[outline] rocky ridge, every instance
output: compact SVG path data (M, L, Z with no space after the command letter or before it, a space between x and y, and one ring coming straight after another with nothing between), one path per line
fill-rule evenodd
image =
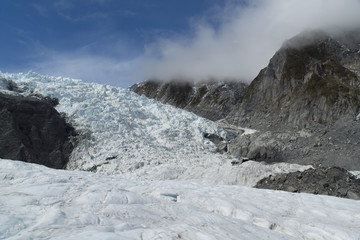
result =
M75 144L75 138L76 134L75 130L70 124L66 122L65 118L55 110L54 105L57 105L57 100L48 97L44 97L37 95L26 97L22 96L16 93L22 91L10 80L4 79L0 79L0 83L5 92L0 93L0 158L16 160L40 164L53 168L61 169L65 167L68 161Z
M169 86L180 83L160 83L154 84L144 83L142 88L135 85L132 90L163 102L172 104L179 107L192 111L202 116L216 121L225 116L222 121L232 125L256 129L256 133L249 135L241 135L229 142L227 148L229 153L236 156L240 155L257 161L274 162L286 162L327 166L337 166L351 170L356 170L360 169L360 53L360 29L331 35L326 33L317 31L304 32L285 42L272 58L267 67L263 69L247 88L243 88L240 94L235 94L236 88L229 88L225 91L221 88L215 88L219 91L215 94L211 91L206 92L207 102L203 97L201 102L194 101L189 105L195 94L193 84L186 83L180 94L176 91L171 91ZM228 111L224 111L217 115L213 112L219 112L218 104L214 104L217 94L224 99L228 96L237 96L234 101L226 101ZM211 85L203 85L202 88L211 88ZM197 108L202 110L202 113L196 112Z
M149 80L139 84L133 85L130 89L140 95L145 95L146 97L154 99L165 104L169 104L179 108L182 108L205 118L215 121L225 118L233 109L233 108L243 95L247 87L247 84L236 81L223 81L193 82L177 80L166 82L162 82L155 80Z
M349 170L360 170L360 123L357 119L360 105L360 34L351 32L338 38L334 38L319 32L312 32L300 35L288 41L274 56L267 67L261 71L257 77L250 85L237 107L227 116L227 120L235 124L260 129L255 134L239 137L230 143L230 153L235 155L240 151L243 155L253 159L269 162L285 161L293 163L343 167Z
M348 33L348 37L341 35L342 39L353 39L350 45L349 41L343 43L340 38L330 36L321 32L306 32L284 43L283 47L273 56L269 63L252 82L241 100L228 116L227 120L238 125L252 127L263 130L273 129L272 130L288 128L300 130L306 128L328 126L345 116L351 116L355 119L359 112L360 100L360 54L359 50L360 42L360 34L353 38L354 33Z

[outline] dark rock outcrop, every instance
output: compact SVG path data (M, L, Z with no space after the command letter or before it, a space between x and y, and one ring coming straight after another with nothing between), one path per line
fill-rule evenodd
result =
M0 89L8 90L14 92L21 93L22 91L23 90L19 89L15 82L11 80L4 78L0 78Z
M133 85L130 89L140 95L144 95L149 98L151 98L163 103L172 105L176 107L185 109L205 118L216 121L217 120L225 118L229 112L231 112L233 108L245 92L247 84L236 81L226 81L218 82L214 81L193 83L179 80L175 80L170 82L161 82L154 80L150 80L139 84Z
M53 168L61 169L65 167L74 146L74 137L76 134L74 128L68 124L60 114L54 109L52 105L56 104L56 100L49 98L42 100L38 98L30 97L16 96L0 93L0 157L6 159L11 159L40 164Z
M357 179L351 174L344 169L337 167L332 167L328 168L322 167L306 170L303 172L294 172L286 174L281 174L274 176L270 176L259 181L255 187L260 188L278 190L282 190L292 192L300 192L334 196L348 198L356 200L360 200L360 179Z

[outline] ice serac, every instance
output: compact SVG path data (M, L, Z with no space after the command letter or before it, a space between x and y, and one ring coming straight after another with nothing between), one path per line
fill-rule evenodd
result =
M75 131L61 116L48 101L37 98L11 95L0 93L0 158L5 158L9 159L41 164L49 167L61 169L65 166L68 161L71 152L73 148L73 144L70 140L70 136L74 135Z
M360 31L345 33L341 35L331 36L321 32L305 32L284 43L283 47L276 53L270 61L268 66L262 70L249 86L241 101L228 116L228 120L243 126L252 126L260 129L277 128L287 127L300 129L317 125L323 126L330 125L343 117L350 116L355 119L358 113L360 104L360 55L359 51L360 41Z
M149 80L142 83L131 86L131 90L137 93L164 103L193 112L198 115L214 121L225 118L242 97L248 85L244 83L236 81L224 81L192 82L181 80L175 80L167 82L162 82L155 80Z

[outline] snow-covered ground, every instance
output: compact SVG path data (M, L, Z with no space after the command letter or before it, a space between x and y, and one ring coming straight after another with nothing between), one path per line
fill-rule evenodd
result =
M295 194L277 191L255 189L239 186L205 184L194 181L180 181L168 180L164 181L134 180L130 181L119 176L107 176L90 172L56 170L33 164L4 160L0 160L1 165L0 176L0 239L145 239L220 239L287 239L360 239L360 202L332 197L306 194Z
M42 76L32 72L27 74L8 74L0 73L0 77L13 80L26 95L37 93L59 99L58 111L66 114L81 136L80 141L73 152L68 167L69 171L49 169L41 166L5 160L0 161L0 239L360 239L360 202L330 197L272 191L248 188L267 175L306 169L310 167L284 163L269 165L250 161L238 166L231 166L232 157L217 153L214 144L202 136L207 133L226 137L226 132L217 124L188 112L141 97L127 90L104 85L86 83L69 78ZM0 81L0 92L7 86ZM243 129L245 134L252 134L253 130ZM98 173L78 171L93 169Z

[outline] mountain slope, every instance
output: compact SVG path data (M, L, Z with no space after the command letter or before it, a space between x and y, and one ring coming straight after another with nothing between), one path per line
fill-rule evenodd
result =
M323 32L313 31L305 32L285 42L281 49L271 59L268 66L262 70L247 88L236 88L242 84L226 88L219 87L214 91L209 91L201 98L201 89L214 89L214 83L204 84L200 88L190 83L155 83L150 81L134 86L133 90L148 97L186 109L208 118L218 120L225 117L225 122L238 126L252 128L258 130L255 134L239 136L228 145L229 153L235 156L242 155L259 161L276 162L284 161L293 163L337 166L351 170L356 170L360 168L360 120L360 74L360 30L354 30L330 35ZM223 100L220 105L216 100L219 95ZM222 82L217 85L222 87ZM226 109L231 111L220 111Z
M359 114L360 100L360 34L346 33L351 36L341 35L342 39L349 39L354 35L351 44L335 37L331 37L321 32L306 32L288 41L274 56L267 67L263 69L250 85L240 102L228 116L228 120L243 126L253 126L264 129L270 124L274 127L283 128L287 126L300 129L320 124L326 126L345 116L351 116L355 118Z
M356 31L337 36L330 36L320 32L307 32L295 37L287 42L274 56L267 67L263 69L249 87L239 103L227 117L227 121L244 126L262 130L250 136L240 136L231 143L230 152L235 155L240 151L246 156L254 159L272 162L284 161L296 163L343 167L349 170L355 170L360 168L360 123L359 119L360 99L360 31Z
M194 113L198 115L214 121L225 118L233 109L243 95L247 87L247 84L234 81L226 81L220 82L216 81L202 82L197 83L185 82L180 80L176 80L168 82L159 82L155 80L150 80L142 83L133 85L130 89L140 95L145 95L146 97L154 99L160 102L172 105L176 107L181 108Z

